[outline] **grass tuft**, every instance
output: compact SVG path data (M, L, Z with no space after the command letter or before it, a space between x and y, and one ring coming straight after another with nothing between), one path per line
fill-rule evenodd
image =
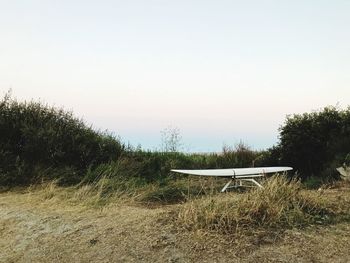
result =
M294 179L290 181L285 176L274 176L266 181L263 189L256 189L239 195L230 193L222 195L207 197L192 201L181 207L178 216L178 221L188 229L204 229L216 231L222 233L236 233L246 230L252 231L255 229L281 229L305 226L311 224L324 224L332 221L337 210L334 204L330 204L320 193L307 191L302 191L302 185L299 181Z
M44 200L48 200L53 198L57 192L57 181L55 180L50 182L49 182L43 185L42 188L42 196Z

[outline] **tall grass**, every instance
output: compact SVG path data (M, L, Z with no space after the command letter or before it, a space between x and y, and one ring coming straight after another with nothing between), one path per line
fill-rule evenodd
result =
M178 214L178 219L181 224L190 229L206 229L224 233L234 234L244 230L265 229L273 229L299 227L314 223L324 223L329 222L334 214L333 207L320 195L315 195L303 192L301 182L294 179L290 181L285 177L281 176L274 176L266 181L263 189L256 189L240 195L234 194L230 194L204 198L192 201L181 208Z
M93 170L89 170L82 182L78 185L76 197L87 195L95 195L97 199L106 201L115 198L131 198L132 201L150 204L168 204L181 203L210 192L218 191L218 188L213 179L193 178L172 176L162 177L154 180L150 180L143 176L141 170L144 166L135 165L135 163L128 158L121 158L117 161L106 164L102 164Z

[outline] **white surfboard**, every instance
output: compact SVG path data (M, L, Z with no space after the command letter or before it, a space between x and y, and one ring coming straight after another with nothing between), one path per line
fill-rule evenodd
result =
M170 170L173 172L192 175L207 176L229 177L248 175L255 175L271 173L275 173L293 170L293 168L291 167L256 167L254 168L243 168L221 169L212 169L190 170Z

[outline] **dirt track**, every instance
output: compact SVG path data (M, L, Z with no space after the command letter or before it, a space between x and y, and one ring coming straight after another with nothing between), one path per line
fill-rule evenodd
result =
M157 239L146 238L150 232L156 231L153 221L162 210L156 209L147 209L132 207L116 207L103 210L90 210L74 206L61 207L54 203L51 207L49 203L28 206L25 202L11 202L10 196L0 199L0 233L2 237L0 244L1 249L0 258L5 262L46 262L50 261L65 262L107 262L111 260L132 262L158 260L154 255L154 249L150 249L157 243ZM167 251L169 258L176 256L176 248ZM159 231L159 236L169 239L172 238Z
M12 193L0 194L0 262L195 262L199 261L204 262L350 262L350 225L346 223L328 227L314 228L300 232L296 230L289 231L277 241L267 240L246 244L230 243L222 238L184 231L178 231L171 223L163 220L167 215L168 207L152 209L141 207L122 205L114 205L99 209L89 209L76 205L72 205L54 199L44 200L30 194Z

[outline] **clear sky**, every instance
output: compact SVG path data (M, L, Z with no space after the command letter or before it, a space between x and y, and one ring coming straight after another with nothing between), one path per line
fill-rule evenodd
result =
M20 99L38 99L73 111L95 127L111 131L135 145L139 143L145 148L153 149L161 145L160 132L169 125L180 128L186 151L219 151L224 143L233 145L241 139L256 149L266 148L277 142L278 128L284 121L286 115L314 110L331 104L345 107L350 104L350 1L346 0L244 1L200 1L182 0L170 1L152 0L98 1L0 0L0 91L5 92L11 88L14 96Z

